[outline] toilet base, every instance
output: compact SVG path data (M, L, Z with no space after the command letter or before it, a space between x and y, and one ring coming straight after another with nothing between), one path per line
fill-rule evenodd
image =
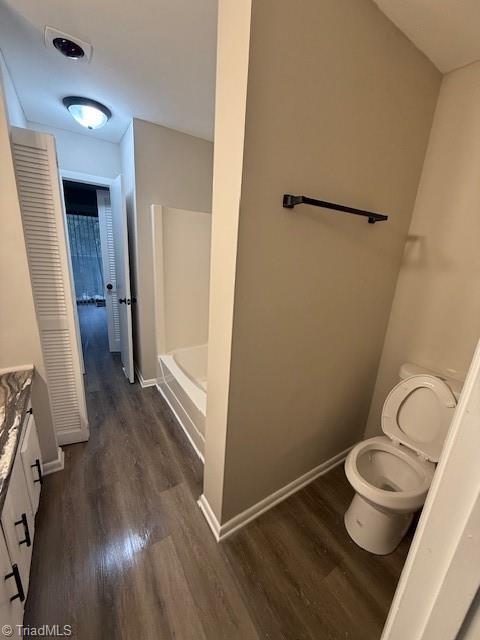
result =
M347 532L355 543L362 548L377 555L386 555L394 551L406 533L413 519L413 513L400 513L381 510L373 505L357 493L345 514L344 520Z

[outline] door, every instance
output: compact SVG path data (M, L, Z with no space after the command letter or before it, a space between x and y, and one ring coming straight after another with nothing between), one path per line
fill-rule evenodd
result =
M113 236L115 251L115 265L120 327L120 345L121 359L124 372L130 383L134 382L133 348L132 335L132 317L131 308L132 302L130 286L130 276L128 246L128 237L126 207L122 175L119 175L111 185L110 192L113 226Z
M120 327L120 320L117 287L116 269L115 260L115 249L113 233L113 221L110 194L107 189L97 190L97 201L101 246L103 278L104 282L104 292L106 303L108 338L110 352L117 352L121 351Z
M12 126L11 132L12 150L32 287L46 373L46 378L53 420L59 444L64 445L88 440L89 432L82 372L82 364L75 313L75 304L72 286L64 211L54 138L50 135Z

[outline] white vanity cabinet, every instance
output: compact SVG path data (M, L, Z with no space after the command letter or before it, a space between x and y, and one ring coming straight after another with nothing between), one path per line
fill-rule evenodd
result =
M11 560L3 538L0 534L0 576L4 576L3 580L0 579L0 621L2 626L8 625L15 629L17 625L21 625L23 618L23 602L24 594L18 567Z
M35 515L38 507L42 482L42 468L41 455L34 415L30 414L27 418L27 423L20 451L29 495L33 514Z
M1 521L3 532L12 563L18 564L25 594L27 593L34 532L34 515L32 511L21 455L17 452L2 512Z
M20 624L23 617L23 603L27 595L35 525L35 514L38 507L42 477L42 462L34 418L30 410L26 416L16 454L0 519L4 537L0 536L0 551L3 555L1 567L4 577L0 608L0 624L8 624L7 608L11 615L18 618L18 606L21 610L20 621L15 624Z

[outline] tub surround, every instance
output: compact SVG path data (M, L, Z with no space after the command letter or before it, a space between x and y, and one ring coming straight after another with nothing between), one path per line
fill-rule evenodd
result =
M33 367L14 370L0 370L0 510L2 510L8 488L11 472L27 411L30 403L31 387L34 371Z

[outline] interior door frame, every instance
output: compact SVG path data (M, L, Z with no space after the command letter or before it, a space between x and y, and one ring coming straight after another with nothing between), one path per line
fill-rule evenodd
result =
M79 172L61 169L60 172L62 179L77 182L91 184L110 188L114 181L114 178L109 178L87 174Z
M91 184L106 187L109 189L111 199L111 191L117 177L113 178L108 178L103 176L99 176L73 171L61 169L60 174L63 185L63 180L68 180L76 182ZM129 272L128 274L131 287L131 272L129 267ZM133 357L133 347L132 349L132 359ZM133 365L135 369L135 364L133 361ZM118 175L122 175L120 171ZM83 349L82 351L82 359L83 357ZM129 381L134 382L134 379ZM71 275L73 279L73 272Z
M90 184L106 187L110 189L114 179L74 171L59 169L62 197L63 195L63 181L67 180L75 182ZM82 373L85 374L84 357L79 324L77 305L75 303L74 308L76 329L81 359ZM70 259L69 270L73 293L75 293L73 270L71 266L71 257ZM67 242L67 252L70 257L70 249L69 242ZM68 229L66 226L67 233L68 235ZM65 217L66 215L66 208L65 210Z

